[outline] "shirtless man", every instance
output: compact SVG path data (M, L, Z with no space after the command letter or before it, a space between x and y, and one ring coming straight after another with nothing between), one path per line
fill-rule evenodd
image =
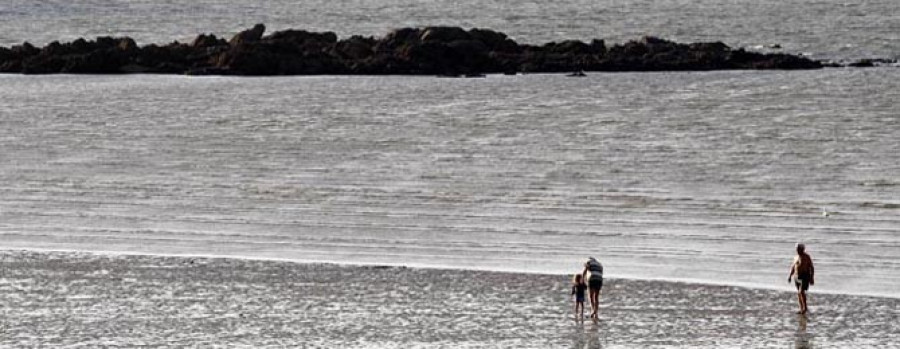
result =
M796 245L797 257L796 255L791 266L790 274L788 278L788 282L794 282L798 292L798 300L800 308L797 314L806 314L808 310L807 305L807 297L806 292L810 285L814 285L814 267L810 256L805 251L805 247L801 242ZM796 279L793 278L796 273Z

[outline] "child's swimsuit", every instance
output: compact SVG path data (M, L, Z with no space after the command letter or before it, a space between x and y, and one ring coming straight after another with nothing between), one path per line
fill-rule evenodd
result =
M573 285L571 294L575 295L576 301L580 302L584 302L585 294L585 290L587 289L587 285L586 285L582 283L582 284Z

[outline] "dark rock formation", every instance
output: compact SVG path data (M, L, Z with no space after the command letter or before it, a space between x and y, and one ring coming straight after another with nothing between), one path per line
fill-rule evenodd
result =
M220 39L213 35L200 34L197 38L196 37L190 46L194 48L219 47L217 46L227 46L228 42L223 39Z
M845 68L849 67L856 68L885 67L900 67L900 63L897 59L881 58L859 58L861 59L845 60L826 60L821 62L824 67L837 68Z
M894 59L870 58L853 61L845 65L851 67L864 67L862 68L870 67L887 66L891 66L895 65L899 62Z
M256 24L253 28L243 31L235 35L229 42L230 45L234 46L243 44L247 44L257 42L261 39L265 31L265 26L262 24Z
M67 43L53 42L40 49L28 43L7 48L0 47L0 72L36 74L59 73L113 74L128 73L155 73L245 75L380 74L423 74L447 76L477 76L488 73L612 71L714 70L728 69L814 69L823 67L822 63L799 56L786 54L767 54L732 49L721 42L685 44L649 37L609 47L601 39L587 43L574 40L547 43L541 46L518 44L503 33L485 29L465 29L454 27L403 28L393 31L381 38L354 36L341 40L332 32L317 33L300 30L284 30L265 35L266 26L259 24L226 41L211 34L201 34L189 44L175 42L161 46L153 44L140 47L130 38L99 37L92 41L80 39Z

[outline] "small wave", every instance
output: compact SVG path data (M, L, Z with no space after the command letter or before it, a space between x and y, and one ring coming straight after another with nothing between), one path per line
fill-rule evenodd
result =
M872 181L866 181L861 183L861 185L869 187L889 187L900 186L900 182L888 180L874 180Z

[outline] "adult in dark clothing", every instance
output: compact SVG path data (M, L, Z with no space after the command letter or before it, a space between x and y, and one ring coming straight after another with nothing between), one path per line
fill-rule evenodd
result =
M599 312L599 295L603 285L603 265L593 257L590 257L585 264L582 274L587 283L589 291L589 296L591 304L591 318L596 319L599 317L598 310Z

